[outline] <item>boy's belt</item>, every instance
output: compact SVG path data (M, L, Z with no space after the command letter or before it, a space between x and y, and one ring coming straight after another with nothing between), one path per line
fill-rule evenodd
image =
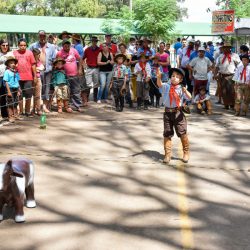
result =
M181 108L180 107L170 108L165 107L165 112L168 112L173 113L181 110Z
M225 77L235 75L233 74L226 74L220 73L221 75Z

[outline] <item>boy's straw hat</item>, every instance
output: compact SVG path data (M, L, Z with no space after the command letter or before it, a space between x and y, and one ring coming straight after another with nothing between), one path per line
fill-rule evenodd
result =
M232 47L232 44L229 42L225 42L223 46L221 47Z
M7 57L7 60L5 61L5 65L8 66L8 63L11 61L15 61L15 65L16 63L17 65L18 61L15 57L11 56Z
M53 61L53 65L54 65L59 62L62 62L64 65L66 62L63 58L59 57L57 58Z
M118 58L123 58L123 62L127 60L127 57L123 54L117 54L114 59L114 60L116 63Z

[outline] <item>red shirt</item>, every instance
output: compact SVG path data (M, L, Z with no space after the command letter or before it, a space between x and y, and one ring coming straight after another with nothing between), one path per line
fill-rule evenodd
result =
M86 59L86 64L91 67L95 67L99 66L97 64L97 58L100 51L101 51L99 47L92 48L94 47L91 46L87 48L86 48L84 52L84 55L83 59Z
M26 50L24 53L20 53L19 50L14 50L13 53L14 57L18 60L17 69L20 75L20 80L25 81L32 81L33 79L33 73L32 66L36 64L36 62L33 54L30 50Z
M108 44L109 50L109 52L113 54L115 56L117 54L118 48L117 50L117 45L112 43L109 45ZM101 44L100 49L102 49L102 45Z

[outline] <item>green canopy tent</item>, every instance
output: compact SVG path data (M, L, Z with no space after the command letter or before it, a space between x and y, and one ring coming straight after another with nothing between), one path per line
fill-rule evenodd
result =
M124 30L119 19L113 19L109 20L101 18L90 18L68 17L40 16L14 15L0 15L0 33L13 33L32 34L36 33L40 30L44 30L48 33L53 33L58 34L65 30L69 32L87 35L101 35L105 34L105 23L110 22L110 26L112 30L112 34L121 34ZM172 32L184 36L212 36L211 31L211 24L209 23L176 22L175 28ZM132 35L143 35L135 28L129 32Z

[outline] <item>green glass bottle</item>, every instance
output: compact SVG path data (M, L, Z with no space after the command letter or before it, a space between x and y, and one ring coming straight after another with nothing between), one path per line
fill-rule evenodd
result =
M47 127L46 122L46 114L43 110L43 112L40 118L40 129L46 129L46 125Z

